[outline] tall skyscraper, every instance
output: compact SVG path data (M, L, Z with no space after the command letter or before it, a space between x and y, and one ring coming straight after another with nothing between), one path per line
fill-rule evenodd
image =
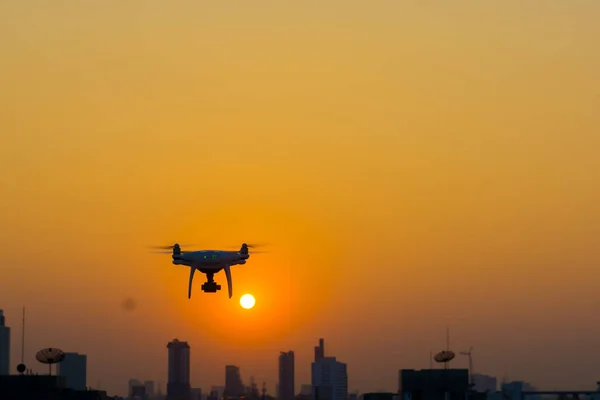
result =
M316 362L322 358L324 358L325 357L324 340L322 337L320 340L319 338L319 346L315 346L314 351L314 361Z
M82 354L74 353L65 353L65 357L63 361L57 365L57 375L62 376L66 378L66 387L74 390L85 391L87 387L87 356Z
M278 400L294 400L295 396L295 370L294 351L289 351L287 352L281 352L279 358L279 375L278 396Z
M225 373L225 390L224 397L238 397L244 394L244 387L243 383L241 379L240 370L238 366L231 365L227 365Z
M190 383L190 347L187 342L182 342L175 338L173 341L169 342L167 346L168 350L168 372L167 395L167 400L189 400L191 388Z
M0 310L0 375L10 375L10 328L6 325L3 310Z
M335 357L324 357L311 364L311 374L313 390L312 393L312 400L347 400L348 396L348 385L347 368L346 364L337 361Z

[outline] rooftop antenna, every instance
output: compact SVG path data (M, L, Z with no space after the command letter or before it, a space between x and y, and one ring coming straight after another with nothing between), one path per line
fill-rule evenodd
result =
M470 347L468 351L464 351L459 353L462 355L468 356L469 364L469 369L470 385L472 386L474 382L473 381L473 372L472 353L473 347Z
M24 363L25 341L25 307L23 307L22 326L22 336L21 357L21 363L17 366L17 370L19 374L23 375L27 369L25 364Z
M21 363L24 363L25 342L25 307L23 307L22 326L22 339L21 358Z
M440 352L435 355L434 360L438 363L443 363L444 365L444 369L448 369L448 365L451 360L455 358L455 353L450 350L449 349L449 329L447 326L447 330L446 341L447 343L446 350Z

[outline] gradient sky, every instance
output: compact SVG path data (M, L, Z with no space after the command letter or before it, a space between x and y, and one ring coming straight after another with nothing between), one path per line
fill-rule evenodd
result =
M240 364L243 380L266 381L272 393L276 379L278 350L294 349L297 354L297 385L310 382L309 365L317 338L326 337L326 352L348 363L350 390L396 390L398 368L428 368L429 352L444 349L446 324L451 325L451 346L456 352L473 346L475 372L528 381L543 388L594 388L600 354L599 294L600 228L600 4L597 0L409 1L132 1L0 1L0 303L13 330L13 367L19 362L21 306L28 307L26 363L43 373L33 354L43 346L88 353L89 384L122 394L130 377L166 382L167 342L176 337L192 344L192 385L205 388L224 382L224 364ZM146 245L193 242L203 248L237 247L244 241L268 241L273 251L233 270L235 299L200 292L201 278L196 278L195 295L187 300L187 269L172 266L169 256L149 254ZM258 298L255 310L242 311L237 300L248 291ZM135 311L124 311L119 304L129 296L137 301ZM463 356L454 365L467 366Z

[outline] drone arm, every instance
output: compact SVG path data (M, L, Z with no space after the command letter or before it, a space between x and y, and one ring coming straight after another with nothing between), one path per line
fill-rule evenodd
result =
M231 272L230 265L225 265L224 269L225 271L226 276L228 285L229 297L230 299L232 296L232 277Z
M190 299L191 298L192 286L193 279L196 268L193 266L191 266L191 268L189 280L188 295L188 299Z

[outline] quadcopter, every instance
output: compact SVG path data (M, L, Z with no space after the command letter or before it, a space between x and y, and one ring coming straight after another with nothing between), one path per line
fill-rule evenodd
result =
M232 298L232 283L231 266L245 264L250 256L249 248L256 247L256 245L250 245L243 243L239 251L211 250L187 251L182 251L180 245L176 244L172 246L160 246L155 248L166 250L172 250L172 254L173 264L187 266L191 268L190 272L188 290L188 298L191 298L193 280L195 271L199 271L207 276L207 281L201 285L202 290L206 293L215 293L222 288L214 280L214 275L220 271L225 270L228 286L229 298ZM162 253L171 254L170 252L160 252Z

